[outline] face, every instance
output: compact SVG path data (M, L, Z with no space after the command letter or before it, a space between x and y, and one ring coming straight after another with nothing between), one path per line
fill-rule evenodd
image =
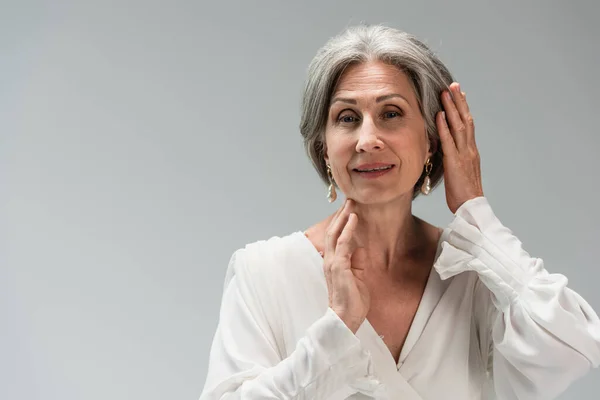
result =
M423 171L427 157L431 156L424 120L419 109L416 96L408 77L396 67L380 62L370 62L351 66L343 73L333 94L328 116L325 135L326 145L326 162L331 165L333 176L341 191L348 197L360 203L367 204L390 202L402 198L412 199L413 188Z

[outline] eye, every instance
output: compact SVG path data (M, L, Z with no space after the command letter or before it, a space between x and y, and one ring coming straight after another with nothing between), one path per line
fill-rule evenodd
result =
M350 124L354 123L358 121L358 118L354 115L350 113L345 113L343 114L342 114L338 117L337 122L341 123Z
M397 111L386 111L388 112L384 112L383 116L385 117L383 118L393 118L400 117L401 115L401 113Z

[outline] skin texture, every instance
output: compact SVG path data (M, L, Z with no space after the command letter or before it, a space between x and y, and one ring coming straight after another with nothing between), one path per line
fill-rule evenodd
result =
M333 177L346 199L336 212L304 232L324 257L324 269L329 295L329 305L354 333L367 317L378 331L390 332L388 346L397 359L425 286L434 258L441 230L412 215L412 191L423 170L426 161L431 155L423 117L420 112L414 91L407 76L396 67L376 61L350 66L341 77L332 97L325 134L326 154L325 161L331 165ZM453 214L467 200L483 195L479 157L474 136L474 125L465 96L458 83L452 83L449 90L440 94L445 112L438 113L436 120L444 155L446 203ZM361 164L376 162L395 165L389 172L375 179L367 179L355 170Z

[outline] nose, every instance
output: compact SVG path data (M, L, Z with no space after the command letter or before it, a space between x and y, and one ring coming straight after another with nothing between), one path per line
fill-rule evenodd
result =
M360 153L363 152L372 152L384 149L384 144L379 137L378 127L369 119L365 118L362 123L358 132L358 141L356 147L356 151Z

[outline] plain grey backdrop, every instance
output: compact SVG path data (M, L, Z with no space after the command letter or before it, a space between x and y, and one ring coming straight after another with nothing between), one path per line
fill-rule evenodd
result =
M0 1L0 177L1 181L0 358L0 398L20 400L197 399L204 385L209 349L217 322L225 270L231 253L246 243L303 229L334 211L340 202L328 205L325 190L304 154L298 127L301 90L309 61L327 39L355 22L382 23L417 34L439 54L467 92L476 123L476 135L482 158L484 190L501 221L515 232L530 253L544 259L547 270L566 274L572 287L600 312L598 175L599 7L596 1L553 1L453 2L441 1L265 1L261 2L143 1L16 1ZM414 213L442 227L452 220L441 188L414 203ZM561 399L599 399L600 372L596 369L569 389Z

